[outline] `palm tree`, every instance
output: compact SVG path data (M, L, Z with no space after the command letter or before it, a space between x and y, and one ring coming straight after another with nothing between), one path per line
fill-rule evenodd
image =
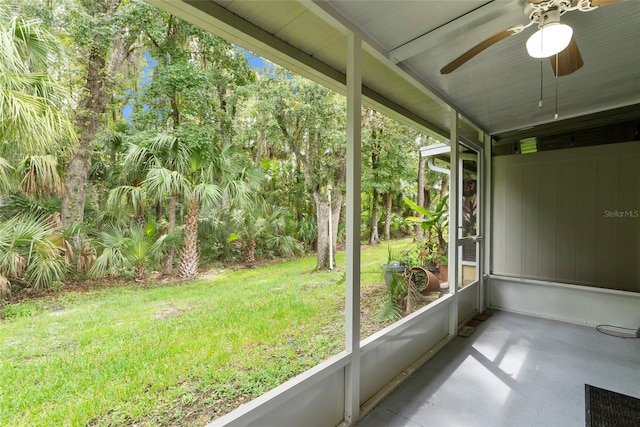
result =
M180 196L187 207L187 212L184 231L184 243L179 263L179 276L186 278L196 276L199 262L198 243L197 245L199 213L201 208L208 210L222 203L226 203L231 206L232 201L240 202L248 199L251 187L251 182L255 182L256 176L248 166L248 159L240 147L231 143L225 145L221 147L209 140L203 139L207 135L198 135L202 144L189 150L190 154L188 168L184 170L169 171L162 168L152 168L147 175L146 184L152 193L167 187L168 183L172 183L174 190L180 190ZM183 133L184 141L188 141L191 134L187 131Z
M218 171L213 164L205 165L200 156L194 156L191 170L182 182L185 184L183 188L184 190L183 197L187 205L187 215L185 223L184 236L184 244L180 258L178 267L180 276L184 278L192 277L196 275L199 262L199 256L197 242L199 213L201 205L207 208L216 204L222 201L223 197L221 188L218 184L220 176Z
M248 168L249 163L245 154L239 146L231 143L221 146L216 143L215 129L205 125L183 125L173 134L160 134L139 143L130 143L124 162L124 172L130 182L138 180L141 172L144 179L136 185L125 185L111 191L107 205L112 209L121 205L123 200L136 209L140 218L144 213L144 200L143 193L152 198L158 207L168 199L168 225L165 235L170 236L175 235L177 206L180 201L187 209L184 230L184 242L178 268L181 277L193 277L197 272L199 257L197 240L198 234L198 224L201 207L209 211L222 204L232 208L234 203L239 203L243 200L247 200L250 193L250 183L257 179L253 169ZM173 262L173 245L168 243L166 254L164 274L171 274ZM157 215L156 221L162 220L161 215ZM173 237L167 241L176 241Z
M165 198L169 198L167 234L175 233L176 223L176 214L178 197L185 193L187 186L185 179L185 174L190 167L193 150L181 140L170 135L160 134L138 144L130 143L124 162L125 174L138 173L142 171L146 174L145 181L147 188L147 193L153 197L157 207L157 221L161 220L160 208ZM165 275L172 274L175 247L170 246L166 255L164 270Z
M64 59L61 41L48 31L36 20L28 20L18 16L11 16L10 6L4 3L0 8L0 141L7 141L13 144L15 148L24 147L30 150L50 147L59 139L75 139L74 126L64 110L65 98L65 88L51 76L55 75L49 71Z
M179 263L179 273L181 277L193 277L197 272L199 258L197 238L200 209L204 208L208 211L221 204L231 206L232 202L248 199L251 184L256 178L245 154L238 145L230 143L221 147L215 141L215 131L204 125L183 125L173 134L160 134L136 144L131 142L124 161L124 174L144 173L144 180L137 186L122 186L111 191L109 206L121 205L119 201L126 200L130 206L140 207L143 200L142 192L151 197L160 206L168 199L168 227L165 233L169 236L175 234L177 205L180 201L187 209L184 230L184 244ZM173 248L170 244L165 259L165 274L170 274L173 261ZM128 175L131 183L133 175ZM156 220L161 221L160 215Z

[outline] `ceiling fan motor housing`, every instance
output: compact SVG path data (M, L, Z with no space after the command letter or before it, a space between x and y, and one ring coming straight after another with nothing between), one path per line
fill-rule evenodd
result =
M534 13L534 18L538 25L539 30L529 37L526 43L527 50L530 56L537 58L544 58L552 56L565 49L570 43L573 33L573 29L569 26L560 22L560 17L562 13L562 7L564 3L552 0L550 9L548 3L544 3L536 4L537 9Z
M528 19L537 23L540 25L543 20L543 16L547 14L550 11L554 10L558 11L558 21L560 15L562 15L568 11L578 8L582 8L584 6L580 5L573 8L571 0L549 0L545 1L525 0L523 7L523 13ZM582 4L582 1L578 2Z

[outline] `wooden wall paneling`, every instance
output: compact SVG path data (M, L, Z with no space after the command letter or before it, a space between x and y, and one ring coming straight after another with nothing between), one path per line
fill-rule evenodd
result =
M522 200L522 234L523 238L521 243L522 261L522 275L525 277L538 277L539 273L539 248L540 226L540 165L535 162L529 162L522 165L523 176L521 200Z
M618 239L620 249L618 259L618 289L640 292L640 154L621 156L619 160L620 178L619 211L623 216L618 219Z
M492 273L640 292L640 142L623 143L520 155L494 157L494 199L492 247L493 254Z
M506 224L506 243L505 266L505 273L509 275L522 275L522 244L523 240L522 223L522 187L523 179L522 168L518 165L510 165L507 169L507 173L506 210L505 214Z
M570 160L559 162L556 166L557 176L558 199L557 222L558 226L557 231L556 247L557 251L557 279L564 282L576 282L577 218L578 218L577 203L577 193L586 190L579 187L576 174L577 168L577 162L574 158Z
M540 204L539 265L539 277L543 279L555 279L557 276L557 265L558 201L557 170L557 162L550 162L541 162L541 177L540 181L541 185Z
M495 158L492 173L493 180L492 185L492 197L493 205L491 221L492 221L491 228L492 232L490 269L491 273L500 274L505 274L506 254L507 249L506 232L506 198L507 173L508 169L504 161L506 159Z
M596 192L597 196L597 204L596 231L595 236L597 252L596 261L596 286L607 287L616 287L618 280L618 259L619 255L618 234L618 220L607 215L605 213L619 209L619 155L602 156L598 159Z
M597 199L596 188L598 160L595 156L578 162L577 172L576 193L576 206L577 210L576 227L576 282L591 285L596 285L597 245L597 239L595 239L597 224Z

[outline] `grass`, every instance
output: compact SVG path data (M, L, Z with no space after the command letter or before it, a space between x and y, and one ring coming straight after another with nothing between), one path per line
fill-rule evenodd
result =
M22 426L99 425L201 425L315 365L344 349L344 295L343 268L333 272L313 272L316 258L305 258L252 269L221 271L209 278L188 284L146 287L131 285L87 292L68 292L51 297L10 304L3 308L4 321L0 325L0 425ZM362 292L371 294L374 307L363 307L364 312L375 310L383 282L379 267L387 258L387 244L362 250ZM395 250L407 247L411 243L406 240L392 243ZM344 266L344 253L338 253L337 263ZM385 325L369 325L367 334Z

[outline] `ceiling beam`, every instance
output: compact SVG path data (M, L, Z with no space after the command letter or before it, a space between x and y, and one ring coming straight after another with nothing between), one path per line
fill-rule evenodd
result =
M569 133L575 131L594 128L611 124L620 123L635 120L640 120L640 104L637 104L623 107L577 117L552 122L525 129L511 131L493 135L494 145L510 144L523 139L533 137L546 137L561 134Z
M327 22L334 21L333 27L341 31L348 31L359 37L365 44L364 49L368 46L386 57L388 54L387 50L379 43L365 32L353 22L343 15L331 5L328 0L299 0L309 9L319 16L321 11L325 14L324 21ZM326 17L330 17L330 19L326 19Z
M470 31L478 32L488 25L495 28L495 24L491 25L495 20L509 13L512 9L504 1L494 0L473 10L398 47L391 50L388 55L389 59L395 63L401 62L407 59L432 49L445 40L464 35ZM472 37L467 37L470 43L477 43L476 39ZM511 23L506 23L505 28Z

